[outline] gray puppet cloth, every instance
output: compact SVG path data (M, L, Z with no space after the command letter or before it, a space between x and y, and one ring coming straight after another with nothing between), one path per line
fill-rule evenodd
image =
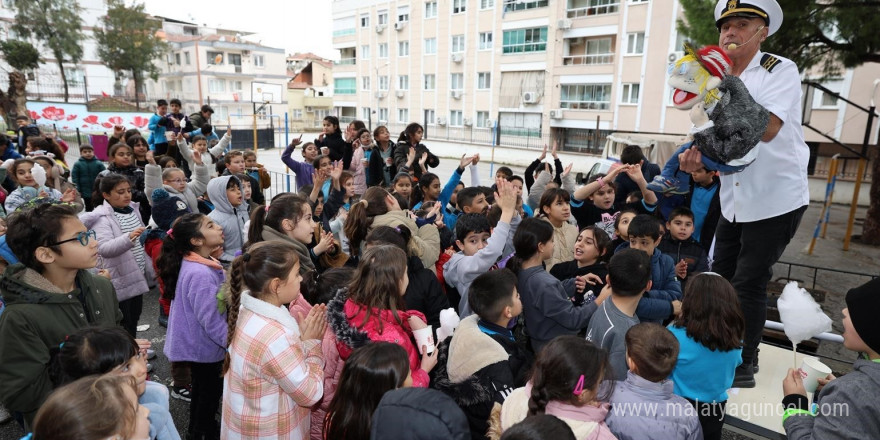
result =
M717 89L724 93L709 115L710 122L693 133L694 142L703 154L716 162L725 164L744 157L760 142L769 122L769 111L754 100L746 87L738 77L731 75L725 75Z

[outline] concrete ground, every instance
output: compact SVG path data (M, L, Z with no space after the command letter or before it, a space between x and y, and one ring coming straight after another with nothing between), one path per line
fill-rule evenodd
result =
M812 256L804 252L809 246L822 206L814 203L810 205L795 237L784 253L782 261L856 272L878 274L877 261L880 261L880 248L853 242L848 252L842 250L849 205L832 205L826 239L818 239ZM139 324L147 324L151 327L137 335L149 339L158 354L157 358L150 361L154 368L151 379L166 385L170 383L170 364L162 353L165 337L165 328L158 325L158 291L151 291L145 296L143 313ZM842 334L841 312L847 290L869 280L865 277L824 271L820 271L816 279L816 286L828 292L823 309L834 321L834 333ZM188 422L189 404L172 398L170 404L171 411L176 424L181 433L185 433ZM851 361L856 357L840 345L820 343L819 354ZM280 150L265 150L260 152L260 161L273 171L284 172L284 167L280 160ZM15 422L0 426L0 440L18 439L25 434ZM444 158L436 172L444 183L457 164L457 160ZM797 278L812 286L813 279L812 270L793 268L790 278ZM480 164L482 184L491 184L488 161L484 159ZM774 277L788 277L788 266L780 264L775 269ZM839 362L828 362L836 372L848 372L847 364ZM737 439L748 438L725 429L724 439ZM858 208L856 218L864 219L866 208ZM512 167L515 173L521 174L523 169L519 167ZM861 226L858 222L854 230L860 234ZM766 386L781 386L782 377L777 384L766 384ZM464 177L464 182L470 183L469 177Z

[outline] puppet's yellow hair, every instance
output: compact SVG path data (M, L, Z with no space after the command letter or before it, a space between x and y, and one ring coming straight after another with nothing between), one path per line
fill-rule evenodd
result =
M676 70L680 69L683 64L694 62L699 66L699 68L694 75L694 79L699 85L699 92L702 93L705 91L708 80L711 78L711 74L699 63L693 51L686 48L687 52L686 54L675 62L674 67ZM707 107L708 106L721 99L720 92L716 88L708 91L703 99Z

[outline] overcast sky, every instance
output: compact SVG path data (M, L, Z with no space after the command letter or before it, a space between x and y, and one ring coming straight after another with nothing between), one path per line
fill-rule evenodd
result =
M331 0L213 0L209 1L189 0L150 0L145 2L148 13L210 26L259 33L246 39L257 41L266 46L283 48L290 54L297 52L311 52L327 58L333 58L337 55L332 46Z

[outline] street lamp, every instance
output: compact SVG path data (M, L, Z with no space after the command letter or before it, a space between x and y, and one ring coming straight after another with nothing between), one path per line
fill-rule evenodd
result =
M385 64L375 66L374 69L376 73L376 81L377 91L375 96L377 105L376 110L372 113L376 113L377 121L377 126L379 118L378 113L380 101L381 92L380 87L379 74L379 70L390 65L390 61L386 61ZM370 121L370 128L372 131L372 121ZM390 77L389 79L389 90L390 88Z

